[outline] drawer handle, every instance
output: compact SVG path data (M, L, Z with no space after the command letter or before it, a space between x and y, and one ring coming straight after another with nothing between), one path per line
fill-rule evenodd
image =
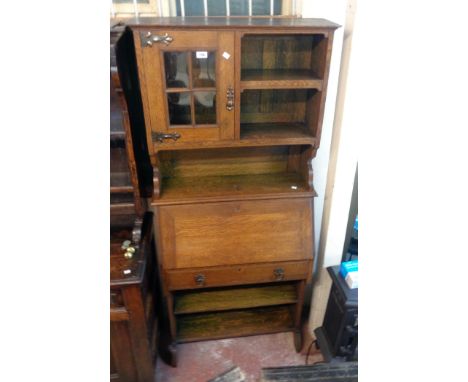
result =
M194 277L195 279L195 281L197 285L202 286L205 284L205 276L202 274L198 274Z
M228 111L232 111L234 107L234 90L231 86L229 87L228 88L226 94L227 99L226 108Z
M284 269L282 268L276 268L274 271L274 275L276 280L283 280L284 278Z

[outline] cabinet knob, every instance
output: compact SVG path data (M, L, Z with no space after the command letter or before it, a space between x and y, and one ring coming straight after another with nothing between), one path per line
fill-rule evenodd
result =
M195 279L195 281L197 285L202 286L205 284L205 276L202 274L198 274L194 277Z
M274 273L273 271L276 280L283 280L284 278L284 269L282 268L278 268L274 269Z

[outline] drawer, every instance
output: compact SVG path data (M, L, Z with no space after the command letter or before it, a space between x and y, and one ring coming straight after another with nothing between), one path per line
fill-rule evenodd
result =
M311 278L312 261L299 261L297 262L283 262L267 264L243 265L224 267L202 268L196 269L165 271L164 273L169 290L174 290L221 286L240 285L244 284L265 283L280 281L299 280Z
M180 269L287 261L311 260L313 256L312 198L297 198L293 199L259 200L160 206L156 207L158 223L163 269Z

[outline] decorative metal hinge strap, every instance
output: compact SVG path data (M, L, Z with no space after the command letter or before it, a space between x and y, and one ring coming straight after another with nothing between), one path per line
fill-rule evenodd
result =
M173 41L173 37L169 36L167 32L163 35L154 35L153 36L151 32L141 32L140 35L141 44L143 47L148 46L152 46L154 42L155 43L162 43L166 45L168 45Z

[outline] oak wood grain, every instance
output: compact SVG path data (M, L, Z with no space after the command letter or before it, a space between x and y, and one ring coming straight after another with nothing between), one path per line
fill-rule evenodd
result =
M294 19L159 18L148 19L127 20L135 38L142 95L144 100L148 143L151 147L151 162L154 168L155 191L152 200L164 309L168 324L164 331L169 340L168 350L173 354L172 364L176 364L175 347L176 341L188 341L290 330L299 338L305 327L308 315L314 246L313 233L313 175L312 160L319 146L334 30L339 26L326 20ZM197 80L173 82L168 89L166 82L164 53L187 52L188 76ZM215 66L206 67L209 78L201 78L202 66L192 53L198 49L216 54ZM140 36L148 33L169 35L174 39L167 46L156 42L150 47L141 45ZM151 132L178 133L180 138L155 141ZM231 87L234 93L233 110L226 109L227 92ZM194 92L211 91L203 106L200 98L195 99ZM180 118L169 118L169 112L180 112ZM216 124L213 119L213 104L216 108ZM295 341L299 348L302 341Z
M284 284L261 286L217 289L201 291L196 291L182 292L176 295L175 299L174 314L182 314L228 310L276 305L293 304L297 303L297 295L295 283L282 283Z
M163 274L169 290L175 290L192 289L206 287L246 285L261 283L269 283L279 281L285 281L308 279L312 273L312 259L307 261L275 262L256 264L242 264L234 266L207 267L181 270L164 270ZM274 273L276 269L284 269L284 277L280 280L278 280ZM204 275L205 280L203 285L198 284L195 279L200 274Z
M272 30L274 32L283 29L290 31L295 29L302 30L309 28L315 30L322 29L327 32L336 29L339 25L328 20L320 18L297 18L293 17L283 18L258 18L226 17L140 17L136 18L129 18L125 20L126 25L136 28L161 27L180 28L184 29L188 28L209 29L235 29L240 27L244 29Z
M291 310L287 307L279 307L261 308L257 309L187 315L182 316L178 319L177 338L178 342L187 342L230 337L244 336L288 331L293 330L293 321Z
M158 206L163 256L163 266L167 269L175 269L216 266L232 264L244 264L273 261L280 259L284 261L312 259L312 210L310 198L296 198L298 199L264 200L198 204Z

